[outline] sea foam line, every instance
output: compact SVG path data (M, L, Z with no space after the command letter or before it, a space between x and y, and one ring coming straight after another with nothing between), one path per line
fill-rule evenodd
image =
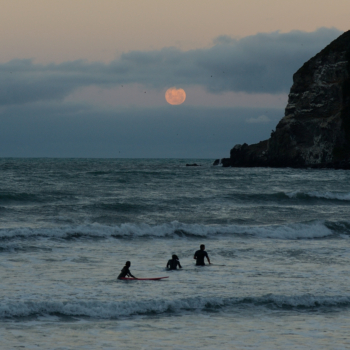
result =
M174 300L153 300L112 302L90 301L43 302L20 302L4 304L0 302L0 318L10 318L51 315L58 315L74 317L86 317L107 319L124 317L136 315L161 314L169 312L198 311L204 311L212 309L221 309L244 305L248 307L273 307L277 309L302 309L328 307L339 308L350 307L350 296L317 296L307 295L293 296L267 295L260 297L229 298L211 297L196 297Z
M299 191L296 191L292 192L288 192L284 194L290 198L301 198L306 197L313 198L326 199L337 200L346 201L350 201L350 192L345 193L337 192L331 192L327 191L323 192L317 191L303 192Z
M284 239L307 239L327 237L334 234L333 230L328 226L336 227L337 223L331 225L323 221L315 221L303 223L297 223L282 225L270 225L252 226L230 225L225 226L219 225L185 224L177 221L158 225L139 224L127 223L113 226L98 224L91 224L72 226L68 226L53 228L22 228L0 229L0 239L22 238L55 238L68 239L91 238L135 238L139 237L162 238L178 236L212 237L218 235L243 235L267 238ZM346 227L342 224L345 232Z

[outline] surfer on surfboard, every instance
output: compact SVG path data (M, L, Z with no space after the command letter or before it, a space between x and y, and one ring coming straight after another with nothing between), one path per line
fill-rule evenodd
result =
M172 259L168 260L168 262L166 266L167 269L172 270L176 270L178 265L180 269L181 267L182 269L181 263L180 265L179 259L177 255L172 255Z
M125 265L121 271L121 272L118 277L118 279L125 278L127 276L137 279L136 277L132 275L129 269L131 265L131 262L129 261L127 261Z
M205 266L204 258L206 257L206 260L207 258L209 264L211 264L209 257L206 251L205 250L205 245L203 244L200 245L200 250L197 250L194 255L194 259L196 259L196 266Z
M119 280L128 280L126 281L133 280L141 281L146 280L160 280L168 278L168 276L164 277L145 278L138 278L132 275L129 269L131 265L131 262L129 261L128 260L125 264L125 265L121 271L121 272L118 277ZM130 277L125 277L128 276Z

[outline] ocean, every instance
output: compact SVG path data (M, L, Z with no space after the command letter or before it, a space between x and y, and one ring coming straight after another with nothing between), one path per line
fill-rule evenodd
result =
M229 349L350 349L350 171L340 170L245 168L224 168L212 165L213 160L190 159L0 159L0 349ZM116 279L127 260L131 260L131 271L137 278L170 276L161 281L121 281ZM197 268L193 255L203 243L213 264ZM172 254L177 254L183 267L180 271L166 271L165 267ZM186 163L195 163L202 165L197 167L186 167Z

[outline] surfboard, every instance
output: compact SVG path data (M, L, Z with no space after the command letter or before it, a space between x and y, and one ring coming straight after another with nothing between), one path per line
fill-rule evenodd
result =
M159 280L167 278L169 278L169 276L167 276L165 277L148 278L131 278L123 277L125 278L120 278L120 280Z

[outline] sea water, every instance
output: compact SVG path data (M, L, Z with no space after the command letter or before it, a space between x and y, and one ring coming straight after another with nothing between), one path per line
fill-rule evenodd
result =
M0 159L0 349L274 349L350 349L350 172L341 170L245 168L225 168L212 166L212 160L144 159ZM117 277L127 260L131 260L131 272L137 277L170 277L160 281L118 281ZM196 268L193 254L204 243L213 265ZM177 254L183 267L181 271L166 271L165 267L172 254ZM197 167L186 167L186 163L195 163L202 165Z

